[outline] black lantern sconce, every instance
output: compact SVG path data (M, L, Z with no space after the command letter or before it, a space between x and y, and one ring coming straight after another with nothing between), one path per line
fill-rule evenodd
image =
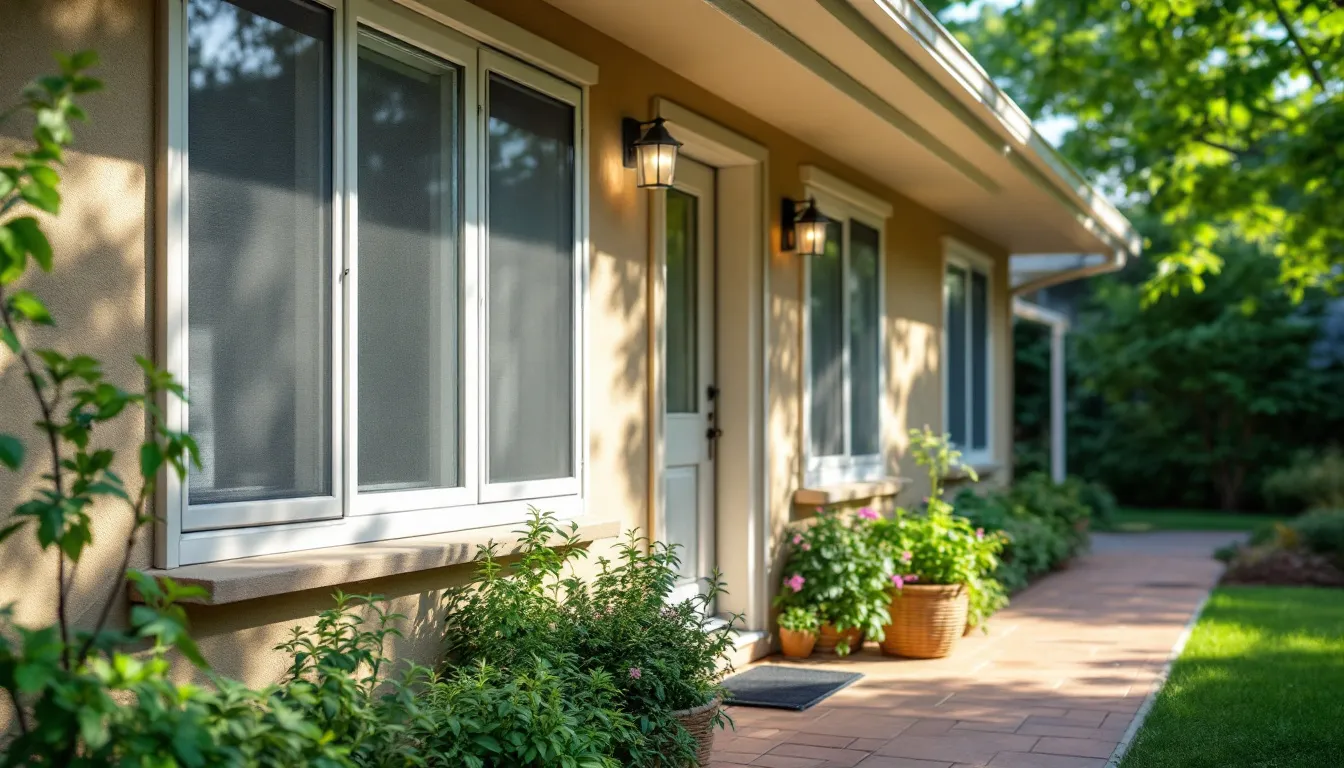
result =
M638 177L637 186L644 189L667 189L673 186L676 161L681 143L671 136L665 126L663 117L647 122L641 122L632 118L623 118L622 123L623 149L623 167L636 169Z
M803 201L796 201L791 198L783 198L781 205L781 251L797 251L800 256L819 256L824 254L827 236L827 226L832 220L821 213L817 208L814 199Z

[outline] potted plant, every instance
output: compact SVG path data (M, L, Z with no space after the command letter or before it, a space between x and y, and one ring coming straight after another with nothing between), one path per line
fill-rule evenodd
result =
M942 499L943 480L951 467L959 462L960 454L950 447L948 437L935 435L927 428L911 431L912 448L917 463L929 469L931 491L924 510L912 514L900 510L894 519L875 522L871 531L877 549L891 553L889 624L884 628L883 653L914 658L940 658L948 655L968 626L972 593L981 589L995 568L1002 541L998 536L988 536L966 519L953 514L953 507ZM977 479L972 469L964 468L972 480ZM987 606L977 599L978 608Z
M801 606L793 606L784 610L778 618L782 654L786 657L802 659L808 658L812 653L817 640L820 621L815 610Z
M862 646L864 636L880 641L887 618L888 580L892 567L888 551L877 546L871 534L871 527L880 515L869 507L850 515L820 509L808 528L794 532L789 539L789 556L784 569L783 584L775 603L783 609L801 607L814 610L819 621L815 651L843 656Z

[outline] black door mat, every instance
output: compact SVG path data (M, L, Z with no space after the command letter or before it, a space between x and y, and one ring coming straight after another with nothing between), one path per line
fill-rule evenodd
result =
M783 709L804 711L861 678L862 674L830 671L779 665L762 665L725 679L723 684L729 691L726 703L732 705Z

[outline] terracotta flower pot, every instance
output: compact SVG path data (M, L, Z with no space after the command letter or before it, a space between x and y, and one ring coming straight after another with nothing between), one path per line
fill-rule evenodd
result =
M862 630L855 628L847 629L842 633L837 631L835 627L827 622L821 625L815 645L815 651L821 653L836 653L839 641L843 638L847 640L850 654L856 652L862 648L863 640Z
M817 632L808 630L790 630L780 628L781 651L784 656L790 658L804 659L811 655L818 639Z
M708 767L713 748L713 743L715 734L714 719L722 705L722 699L716 698L709 702L696 708L673 712L672 716L689 732L696 742L696 765Z
M970 596L964 585L906 585L893 600L890 607L890 623L885 629L885 638L880 647L884 654L913 658L941 658L950 654L956 642L966 631Z

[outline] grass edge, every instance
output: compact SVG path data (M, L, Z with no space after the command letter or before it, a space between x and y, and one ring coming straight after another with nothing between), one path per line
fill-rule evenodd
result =
M1104 768L1119 768L1165 686L1175 663L1182 653L1221 579L1221 575L1219 580L1205 594L1189 618L1181 634L1173 645L1166 662L1157 679L1157 685L1149 692Z

